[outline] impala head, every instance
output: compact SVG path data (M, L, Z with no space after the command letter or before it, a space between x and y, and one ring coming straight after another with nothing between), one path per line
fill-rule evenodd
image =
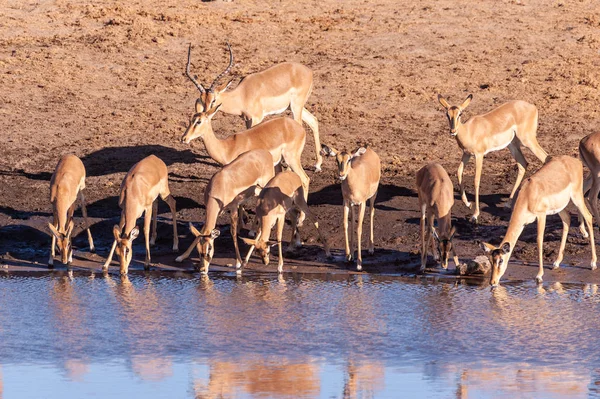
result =
M355 158L362 155L366 152L366 147L361 147L351 153L349 153L345 150L341 152L332 147L322 144L321 155L335 157L337 163L339 175L338 176L341 181L345 180L350 170L351 166L351 161Z
M191 222L189 224L189 228L192 233L195 237L194 243L199 254L201 263L200 270L201 274L206 274L209 270L209 266L214 254L214 240L220 236L220 230L214 229L208 234L204 235L193 226Z
M49 227L51 232L56 239L56 244L60 252L61 256L61 262L66 265L71 258L72 260L72 254L71 235L73 230L74 224L72 219L68 224L67 228L65 231L61 225L58 230L55 226L49 223Z
M456 136L460 122L460 117L465 108L467 107L472 99L473 95L470 93L460 106L452 106L440 95L438 95L438 100L442 106L446 109L446 114L449 122L451 135Z
M481 247L486 253L491 265L491 273L490 284L492 287L496 287L507 268L511 252L511 247L509 242L505 242L499 248L487 243L481 243Z
M188 144L194 139L199 137L202 138L206 131L206 130L211 128L211 122L212 118L216 113L220 106L220 104L215 107L205 112L195 113L190 120L190 124L183 135L181 139L182 143Z
M259 255L262 259L264 265L268 265L270 260L270 249L272 245L277 245L277 242L267 241L261 240L261 233L260 231L255 239L246 238L242 237L242 240L247 244L253 246L257 251Z
M195 107L196 109L196 114L212 108L216 104L220 104L220 95L227 89L234 79L232 79L225 84L218 87L215 87L220 79L229 73L233 65L233 55L229 43L227 43L230 57L229 65L222 73L217 76L208 89L205 89L197 80L197 76L192 76L190 73L191 49L191 44L189 45L188 54L188 60L186 68L186 75L193 83L200 92L199 98L196 101Z
M132 259L132 243L134 239L138 237L139 233L139 229L137 226L133 228L129 234L122 233L122 229L117 225L114 225L113 230L113 234L117 244L115 248L115 253L119 256L120 262L120 274L127 274L129 265Z
M438 235L437 230L433 227L432 233L436 241L437 245L438 253L442 267L447 270L448 265L448 261L450 256L453 251L453 244L452 240L456 231L455 227L453 226L450 231L449 235L447 236L442 235L441 237Z

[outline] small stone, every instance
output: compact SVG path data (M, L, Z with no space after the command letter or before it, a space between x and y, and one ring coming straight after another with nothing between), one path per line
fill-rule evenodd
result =
M485 255L481 255L466 263L467 264L463 263L459 265L456 270L456 274L461 275L482 275L487 274L490 270L491 266L488 259Z

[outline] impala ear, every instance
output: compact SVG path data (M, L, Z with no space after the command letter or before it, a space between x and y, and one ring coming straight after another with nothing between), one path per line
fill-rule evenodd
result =
M440 240L440 238L435 227L432 227L432 232L433 236L436 240L437 241L439 242Z
M468 106L471 101L473 97L473 95L471 94L469 94L462 104L459 107L461 111L465 109Z
M450 108L450 104L443 98L441 94L438 94L438 100L441 105L445 108L448 109Z
M201 96L200 98L197 99L195 103L195 113L201 113L205 111L205 108L204 101Z
M217 112L221 106L223 104L217 104L219 105L215 106L209 110L205 112L207 113L207 116L208 118L212 118Z
M138 226L135 226L132 230L129 235L129 239L133 241L133 240L137 238L139 234L139 230Z
M50 223L48 223L49 228L52 234L58 239L62 238L61 237L60 233L58 231L55 227L55 226Z
M354 158L362 155L367 152L365 147L361 147L357 149L352 156L352 158Z
M121 227L120 229L119 225L114 225L113 228L113 233L115 240L119 240L121 235Z
M257 241L256 239L252 239L243 237L239 237L243 240L243 242L247 244L247 245L256 246Z
M492 251L496 249L494 246L488 243L482 242L480 242L480 246L483 250L483 251L487 253L491 253Z
M450 234L448 239L451 241L453 238L456 232L456 228L454 225L451 229Z
M503 244L501 248L504 254L505 254L509 253L511 248L510 243L507 242Z
M68 225L67 230L65 234L66 237L70 237L73 231L74 226L74 222L75 221L71 220Z
M201 234L194 226L190 221L189 223L189 229L192 234L197 237L201 235Z
M322 144L321 147L322 147L321 151L321 155L326 156L336 156L338 151L336 150L332 147L330 147L324 144Z
M216 89L216 93L217 92L220 94L227 90L232 83L237 79L234 77L225 84L222 85Z
M215 239L220 236L220 231L218 229L214 229L211 231L211 235L210 235L212 239Z

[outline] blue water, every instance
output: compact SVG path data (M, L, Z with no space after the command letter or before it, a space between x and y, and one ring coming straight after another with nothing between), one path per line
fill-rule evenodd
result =
M198 398L499 398L585 398L597 395L600 388L600 296L595 285L527 284L505 285L492 292L487 286L383 276L347 276L265 275L247 276L211 275L209 279L188 275L138 274L122 279L118 276L82 275L57 272L53 274L1 276L0 286L0 398L72 398L95 397Z

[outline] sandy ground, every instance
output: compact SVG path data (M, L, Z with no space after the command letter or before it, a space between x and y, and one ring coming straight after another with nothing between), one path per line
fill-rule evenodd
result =
M597 0L565 1L525 0L480 1L428 0L418 2L334 0L285 2L238 0L232 2L166 1L101 2L4 0L0 9L0 144L0 257L5 270L45 270L50 242L46 225L50 214L49 179L60 156L71 152L82 158L87 170L87 196L97 254L89 254L80 211L76 211L75 266L99 270L112 241L111 227L118 221L117 189L129 167L151 153L168 163L171 189L177 200L182 248L191 242L186 221L202 222L204 213L202 194L206 182L219 166L209 158L200 140L187 145L178 142L191 116L197 91L184 74L188 42L194 43L193 68L206 85L226 66L225 39L232 44L236 61L233 73L240 77L283 61L298 61L313 69L315 85L307 106L320 122L321 142L350 150L367 141L381 157L383 173L375 215L376 255L365 257L365 271L392 273L411 271L418 264L419 220L414 182L415 172L426 163L434 160L446 166L456 187L456 170L461 154L435 96L441 92L457 104L471 92L475 96L465 116L480 114L510 99L522 99L536 104L540 112L538 138L547 153L577 155L578 140L600 128L600 77L600 19ZM286 261L285 270L345 272L352 267L342 261L343 247L341 192L334 175L334 162L326 159L323 172L314 174L314 144L310 132L302 161L311 179L309 202L333 246L336 260L326 260L312 230L304 228L305 247ZM511 213L503 207L516 177L516 166L507 149L486 156L483 170L480 225L474 227L467 219L471 212L458 200L455 205L456 247L462 261L480 254L476 239L500 243ZM562 270L546 271L545 280L599 282L600 273L587 270L590 258L589 245L572 226ZM536 225L527 226L515 250L507 278L532 280L536 271ZM192 270L192 262L176 265L172 260L170 215L164 202L160 207L159 239L152 253L157 269ZM549 266L558 252L561 224L559 216L550 216L546 230L545 256ZM232 245L224 216L220 221L224 234L218 239L215 266L231 263ZM241 118L219 114L212 125L221 137L244 129ZM141 268L143 239L135 244L135 268ZM473 193L473 163L465 169L468 192ZM527 149L530 175L541 164ZM251 268L274 270L254 263Z

